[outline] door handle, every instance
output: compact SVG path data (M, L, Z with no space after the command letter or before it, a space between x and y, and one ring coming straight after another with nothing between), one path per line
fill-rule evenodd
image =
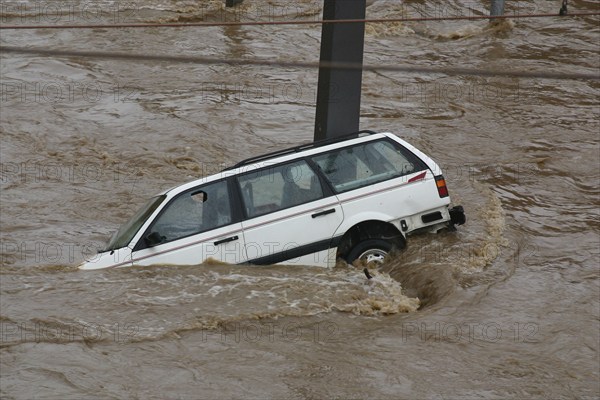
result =
M333 213L335 213L336 210L334 209L330 209L323 211L322 211L311 215L313 219L318 217Z
M229 242L235 241L238 240L238 236L237 235L225 239L219 240L213 243L216 246Z

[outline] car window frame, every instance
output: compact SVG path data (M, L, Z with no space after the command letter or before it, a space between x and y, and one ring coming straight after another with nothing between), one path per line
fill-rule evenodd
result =
M218 229L241 222L242 218L239 195L233 186L233 177L227 177L225 178L200 184L177 194L166 203L163 206L150 223L141 235L132 251L133 252L155 247L156 246L147 246L144 241L144 238L152 232L152 229L156 222L163 214L167 210L170 205L181 197L194 192L202 191L202 189L208 186L224 182L227 186L227 191L230 198L229 205L231 216L231 220L229 223L218 226L184 236L159 244L160 245L177 242L177 241Z
M315 166L322 178L325 179L328 185L335 195L342 194L367 187L376 184L385 182L415 173L429 170L428 165L419 157L411 151L401 144L389 138L385 137L377 139L346 146L340 147L326 151L320 152L309 156L310 160ZM356 187L352 187L346 190L340 191L337 190L333 182L328 178L326 173L322 170L317 162L313 158L319 157L324 155L342 151L353 148L377 143L379 142L388 142L394 147L400 150L403 156L411 163L418 167L414 171L407 174L399 175L395 175L385 179L371 183L367 183ZM363 162L360 158L356 157L362 162Z
M233 177L235 182L235 188L238 193L240 211L242 216L242 220L245 221L263 217L271 214L325 199L329 198L335 195L328 181L324 179L324 177L316 164L310 160L309 156L291 159L283 162L275 163L251 170L242 172L237 174ZM259 173L264 170L282 167L299 162L304 161L311 171L314 173L318 180L322 191L322 196L316 199L279 209L268 211L262 214L251 216L248 215L242 188L240 178L246 175L255 174Z

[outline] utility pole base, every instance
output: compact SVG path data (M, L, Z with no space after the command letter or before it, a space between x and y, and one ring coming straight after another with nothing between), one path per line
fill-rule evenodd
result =
M319 73L314 140L319 140L337 137L359 131L362 76L362 70L348 70L325 68L320 68ZM322 36L320 56L320 62L347 63L363 64L365 28L365 23L347 23L339 24L331 23L322 25ZM366 0L324 0L323 20L364 19L366 14Z
M231 7L235 6L235 5L243 2L243 0L225 0L225 3L226 7Z

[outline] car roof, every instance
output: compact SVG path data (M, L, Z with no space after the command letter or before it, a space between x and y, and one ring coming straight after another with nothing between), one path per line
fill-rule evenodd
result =
M379 133L368 130L363 130L348 135L327 139L293 147L249 158L241 161L230 167L226 168L215 174L197 179L171 188L164 191L160 194L176 195L180 193L193 188L200 184L203 184L229 177L237 175L242 172L246 172L263 167L265 161L277 159L274 163L283 162L296 158L294 155L306 151L313 154L318 152L313 150L354 139L363 138L368 141L367 137L373 136L373 139L388 136L388 133Z
M376 134L376 132L368 130L364 130L347 135L326 139L289 148L253 157L243 160L232 166L224 169L223 171L227 171L258 162L268 160L277 157L295 153L336 143L368 135Z

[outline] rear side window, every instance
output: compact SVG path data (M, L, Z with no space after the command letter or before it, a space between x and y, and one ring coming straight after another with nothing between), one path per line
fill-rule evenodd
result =
M303 160L292 163L263 169L242 175L238 178L247 216L252 218L323 198L323 191L318 177L306 162Z
M397 144L387 140L380 140L357 145L318 155L312 158L322 171L338 193L344 192L413 173L426 169L426 165L418 158Z

